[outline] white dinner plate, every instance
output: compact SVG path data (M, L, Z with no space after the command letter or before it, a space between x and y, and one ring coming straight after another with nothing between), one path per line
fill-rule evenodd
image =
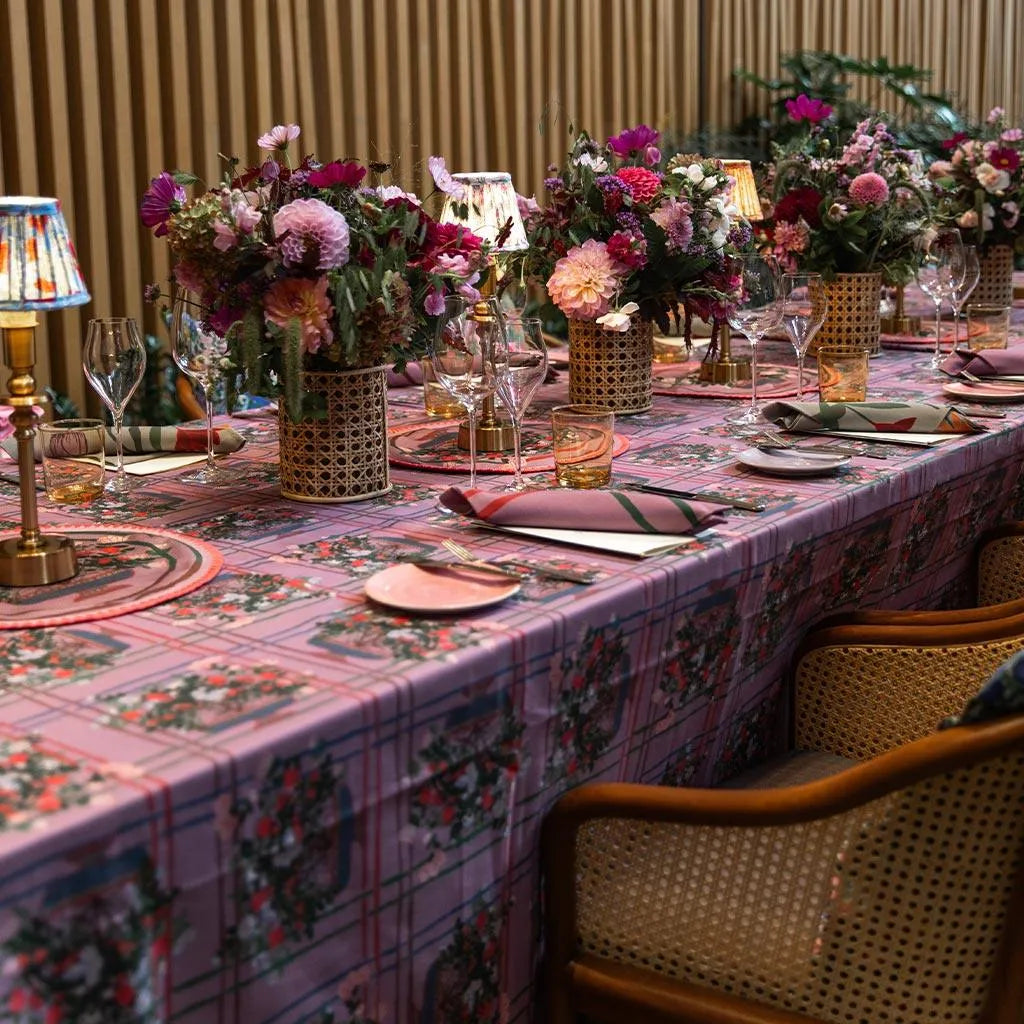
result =
M796 477L831 474L851 460L849 455L835 455L823 452L801 451L793 449L765 451L758 449L749 449L739 453L738 460L747 467L774 475Z
M451 568L435 569L408 564L397 564L382 570L369 577L364 584L364 593L374 601L395 609L423 614L459 612L483 608L502 602L518 592L520 585L518 581L506 579L489 572L453 564Z
M1024 401L1024 383L1018 384L1007 382L988 382L980 383L953 381L942 386L943 393L950 397L980 402L995 402L1010 403Z

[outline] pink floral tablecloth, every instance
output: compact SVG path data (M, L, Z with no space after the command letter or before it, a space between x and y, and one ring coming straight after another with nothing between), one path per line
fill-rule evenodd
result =
M615 477L764 500L765 513L735 511L681 552L640 560L480 531L436 504L439 493L466 476L395 467L393 492L359 505L312 506L279 498L274 421L235 419L248 443L230 458L246 479L235 491L182 484L174 475L150 476L140 492L72 510L75 521L160 527L194 537L220 550L225 566L210 583L175 600L118 618L0 635L0 1019L22 1022L179 1022L183 1024L434 1024L530 1020L538 917L537 837L541 817L559 794L588 779L626 779L673 785L713 783L732 775L778 743L783 672L801 635L822 615L857 606L935 605L960 595L973 539L988 525L1020 516L1024 405L1005 405L1006 419L984 419L989 429L930 450L886 444L886 461L857 457L835 477L792 479L761 476L736 461L744 446L722 423L729 401L659 396L649 414L618 419L630 447L615 461ZM363 583L372 573L410 555L438 555L447 536L488 557L571 564L599 575L592 587L532 577L508 602L483 610L434 619L389 611L364 600ZM941 399L941 382L926 369L927 353L891 350L872 360L869 398ZM396 426L423 416L417 388L392 392L391 417ZM564 380L543 390L532 411L538 422L566 396ZM0 487L0 527L16 527L16 488ZM72 518L41 500L42 522L58 526ZM786 362L786 346L767 345L770 362Z

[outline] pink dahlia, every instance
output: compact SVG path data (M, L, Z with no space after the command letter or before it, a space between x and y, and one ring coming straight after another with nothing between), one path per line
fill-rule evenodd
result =
M859 206L878 206L884 203L889 197L890 192L889 187L884 178L876 172L865 172L855 177L851 182L849 188L849 194L852 201Z
M325 275L314 281L302 278L283 278L276 281L266 292L264 298L264 313L267 321L285 330L295 321L300 325L303 349L309 353L316 353L323 345L330 345L334 337L329 323L333 308L327 294L328 283Z
M609 254L605 244L594 239L589 239L581 245L570 250L568 254L557 262L547 285L548 294L566 316L579 319L593 320L609 311L611 301L620 287L620 267Z
M661 179L658 174L646 168L640 167L623 167L616 172L616 176L628 185L635 203L650 203L656 196L661 186Z
M666 249L670 252L687 252L694 232L692 220L693 208L690 202L670 199L652 212L651 219L660 226L667 236Z
M274 215L274 231L286 266L314 269L329 269L343 266L348 262L350 234L347 221L342 214L318 199L296 199L284 206Z

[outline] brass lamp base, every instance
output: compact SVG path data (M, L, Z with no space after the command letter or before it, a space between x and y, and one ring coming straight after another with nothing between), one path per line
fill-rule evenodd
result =
M514 448L514 431L511 424L494 418L493 422L478 423L475 432L476 450L480 452L500 452L509 451ZM468 422L461 422L457 441L459 448L468 451L470 446L469 429Z
M702 362L699 369L699 380L704 383L723 384L732 384L742 381L750 380L752 375L750 361L745 359L735 360L731 358L722 358L715 361Z
M0 586L39 586L62 581L74 577L79 570L73 542L69 538L58 535L40 535L34 543L25 541L21 538L13 537L0 541Z
M899 316L895 315L880 318L880 329L883 334L914 335L920 333L922 320L920 316Z

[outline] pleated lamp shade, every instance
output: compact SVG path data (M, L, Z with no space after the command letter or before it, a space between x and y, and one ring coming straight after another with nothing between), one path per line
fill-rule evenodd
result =
M756 185L750 161L746 160L729 160L720 160L724 170L736 181L731 196L745 218L751 222L763 220L763 214L758 197Z
M528 245L525 229L520 214L515 190L509 172L459 172L451 176L465 188L464 198L447 197L440 218L442 222L460 224L489 243L493 252L511 252L526 249ZM502 244L495 243L504 229L508 230Z

